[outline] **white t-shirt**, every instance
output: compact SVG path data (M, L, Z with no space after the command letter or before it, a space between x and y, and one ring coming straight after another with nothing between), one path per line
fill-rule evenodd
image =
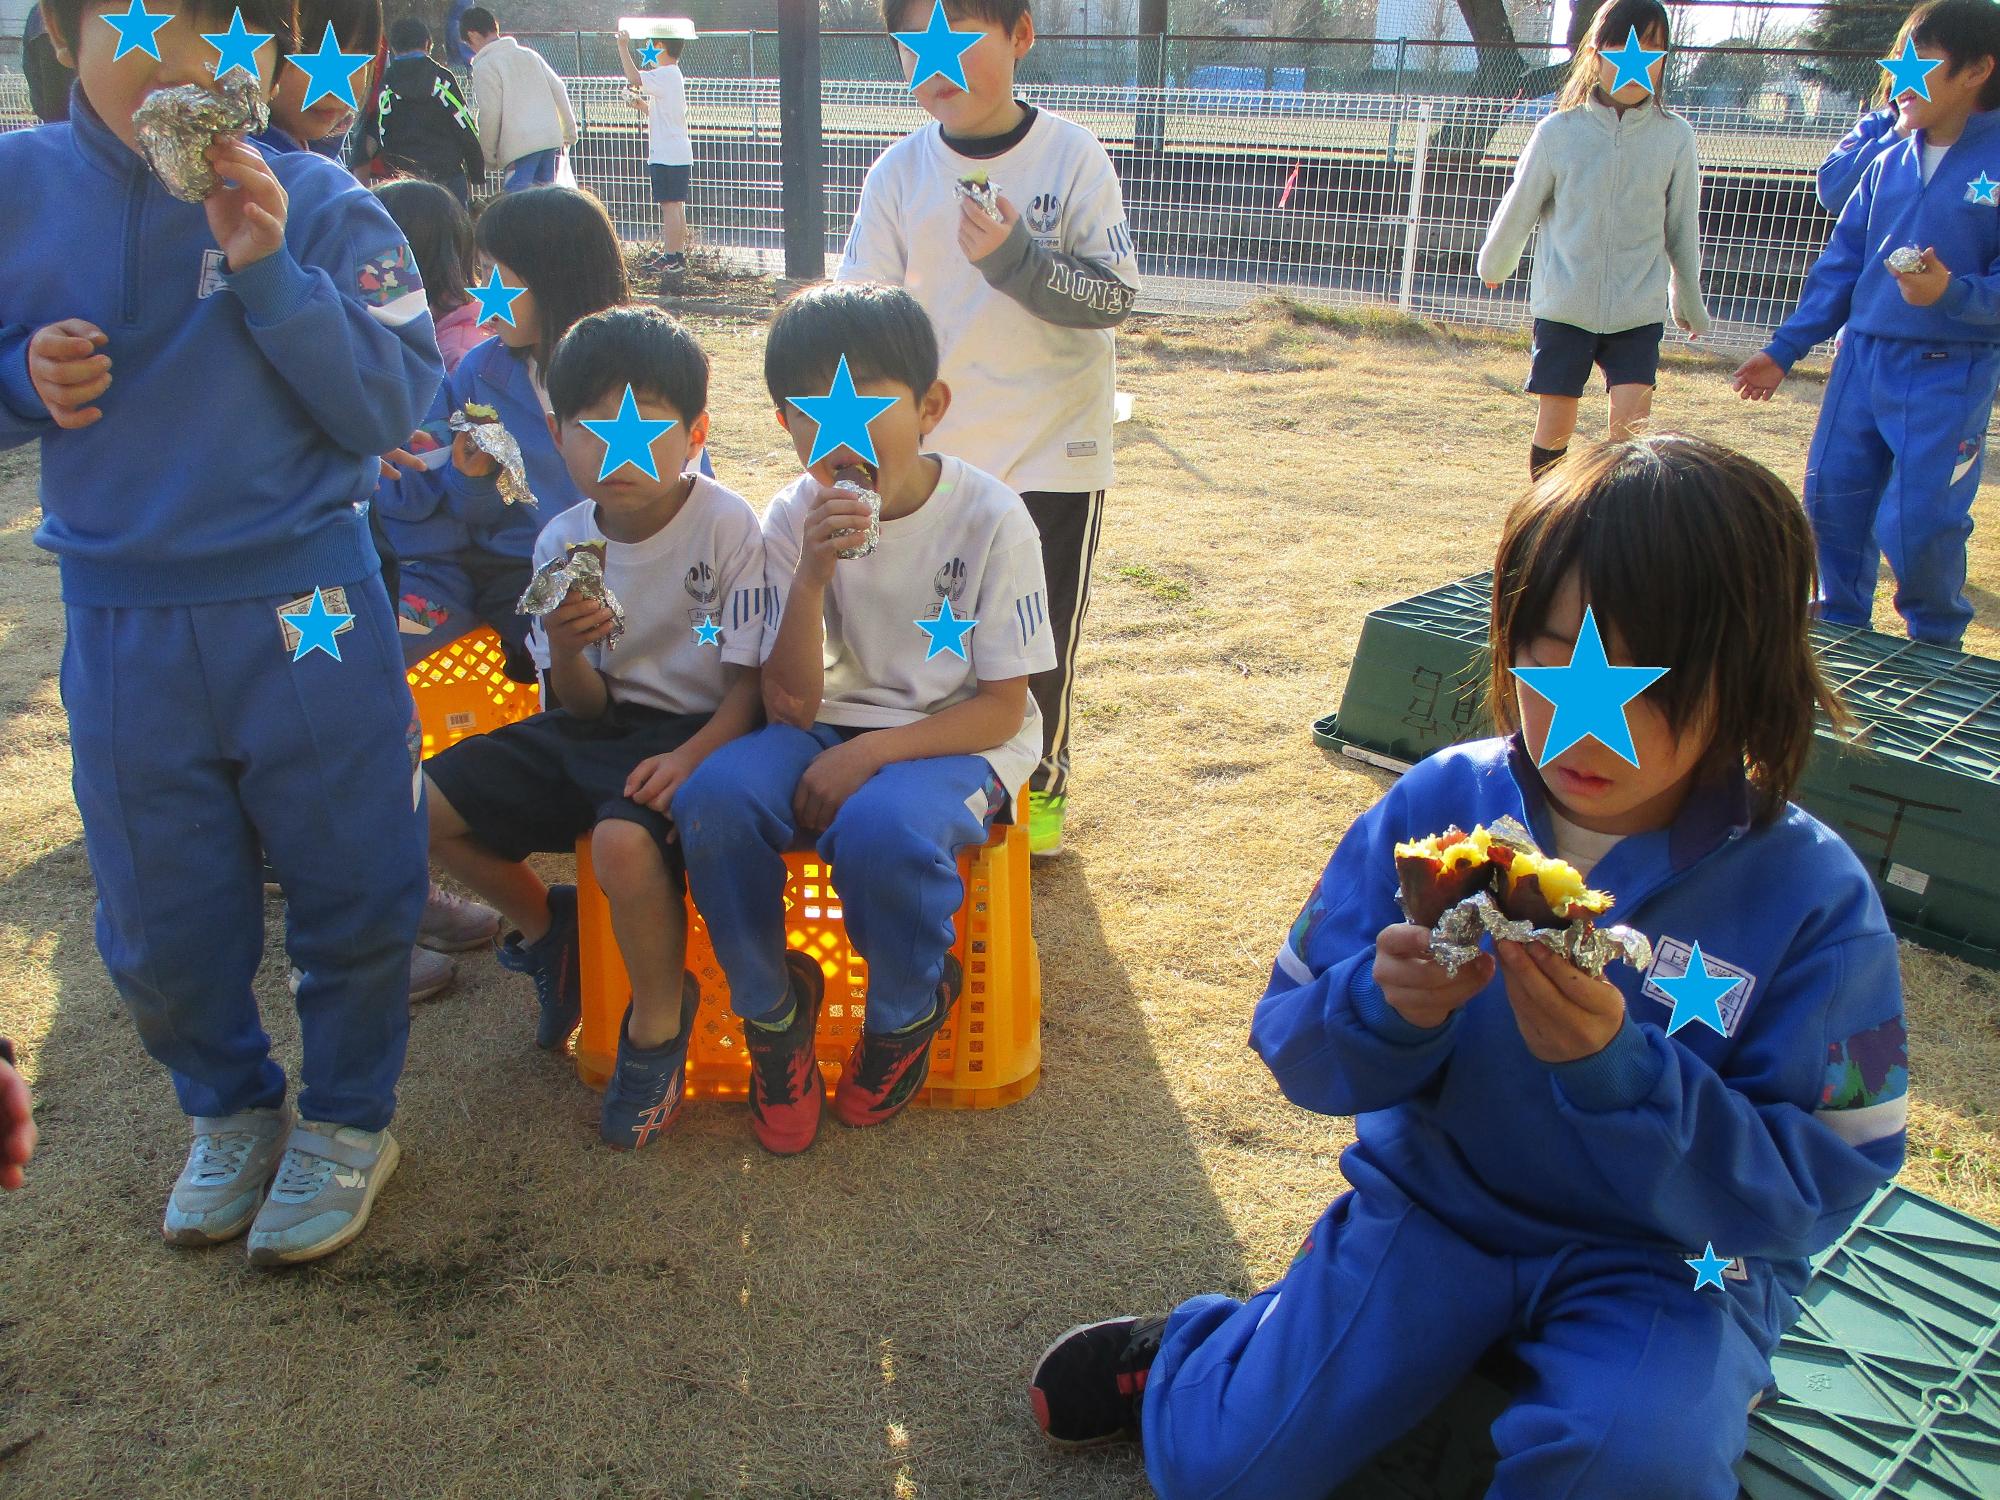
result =
M823 695L818 722L848 726L892 727L925 718L974 696L979 680L1001 681L1055 668L1057 655L1048 622L1039 533L1018 495L985 472L947 455L936 489L923 506L910 515L881 521L879 546L867 558L839 560L825 595ZM762 657L769 658L800 554L803 524L816 490L804 474L774 498L763 519L766 577L772 602L766 613ZM1043 754L1041 716L1031 693L1023 725L1006 743L981 752L1011 796L1027 780ZM947 650L926 658L931 638L916 622L937 617L948 595L956 618L979 621L963 638L969 661Z
M1584 828L1566 819L1551 806L1549 810L1557 857L1570 864L1587 880L1598 863L1621 839L1623 835L1598 833Z
M975 161L948 148L935 122L889 147L868 171L837 279L878 281L907 286L929 313L940 343L943 378L953 391L952 408L928 440L938 451L956 454L1019 491L1087 492L1107 488L1113 479L1112 433L1115 386L1115 337L1112 330L1063 327L1044 321L989 284L957 244L959 202L952 185L962 176L981 170L1020 213L1037 244L1105 265L1133 289L1140 281L1118 179L1101 144L1086 128L1042 109L1019 144L996 157Z
M1921 179L1927 184L1934 174L1936 168L1950 148L1950 144L1935 145L1928 142L1921 148Z
M640 85L649 103L649 164L690 166L694 160L687 122L687 100L684 76L677 64L664 63L639 73Z
M605 544L605 581L625 612L625 631L615 647L591 646L582 655L608 678L613 699L684 714L709 714L719 706L726 687L724 664L755 668L760 660L767 603L762 537L756 512L744 498L704 475L694 474L690 496L670 522L646 541L628 544L607 539L596 524L596 503L588 499L556 515L540 532L532 558L537 569L579 541ZM547 640L539 619L530 630L527 643L539 668L551 666ZM700 643L695 631L710 617L722 632L719 646Z

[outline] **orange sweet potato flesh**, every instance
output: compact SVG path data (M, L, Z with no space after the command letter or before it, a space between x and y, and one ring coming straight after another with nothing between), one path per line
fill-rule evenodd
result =
M1485 887L1491 878L1493 870L1484 857L1447 861L1445 853L1468 837L1454 825L1443 834L1399 848L1395 863L1405 913L1411 922L1432 928L1448 909Z

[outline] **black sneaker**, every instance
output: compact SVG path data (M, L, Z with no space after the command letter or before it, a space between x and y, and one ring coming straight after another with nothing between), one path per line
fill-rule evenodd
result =
M1031 1378L1031 1400L1038 1425L1050 1441L1064 1447L1083 1448L1138 1439L1143 1396L1152 1363L1158 1354L1167 1320L1163 1317L1137 1318L1128 1317L1075 1327L1056 1340L1043 1354Z
M562 1050L580 1021L582 1004L579 959L580 950L576 887L564 884L550 887L547 896L552 923L547 933L533 944L523 944L520 931L510 931L496 946L496 957L502 967L533 977L539 1009L536 1046L549 1050Z
M909 1031L890 1033L864 1032L849 1055L833 1099L835 1116L848 1127L863 1128L885 1123L901 1112L927 1080L932 1040L950 1017L963 986L962 970L955 956L947 954L932 1018Z
M814 1052L816 1031L824 994L824 976L815 960L795 950L787 952L788 995L795 1007L791 1021L784 1031L775 1033L746 1020L743 1029L752 1067L749 1101L754 1132L761 1145L775 1155L803 1153L815 1140L824 1108L824 1081Z

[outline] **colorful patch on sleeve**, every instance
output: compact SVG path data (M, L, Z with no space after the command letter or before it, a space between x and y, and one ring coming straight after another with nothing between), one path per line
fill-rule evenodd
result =
M1285 943L1280 949L1277 960L1278 967L1299 983L1309 983L1314 976L1309 955L1312 943L1325 918L1327 910L1322 880L1316 882L1298 916L1292 925Z
M1907 1041L1905 1023L1900 1017L1829 1046L1820 1109L1866 1108L1908 1093Z
M356 293L373 317L391 327L400 327L428 311L428 304L411 250L406 243L398 243L381 251L363 265L357 275Z

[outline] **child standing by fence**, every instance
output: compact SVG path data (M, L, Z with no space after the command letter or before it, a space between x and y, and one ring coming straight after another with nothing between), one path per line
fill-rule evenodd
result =
M1658 101L1671 25L1660 0L1616 0L1599 12L1561 94L1557 111L1537 125L1478 254L1477 273L1490 289L1511 277L1533 231L1540 228L1532 277L1533 355L1527 390L1539 399L1529 470L1537 476L1566 453L1593 365L1603 370L1609 396L1608 435L1623 439L1650 414L1666 312L1692 338L1710 327L1700 285L1700 182L1693 128ZM1621 45L1659 54L1639 77L1616 59Z
M629 38L622 30L617 33L621 63L629 86L644 98L648 115L648 174L655 204L660 208L662 224L662 254L645 268L675 277L685 271L688 241L687 210L694 161L688 123L686 85L679 64L687 38L669 37L645 42L641 53L654 60L643 65L634 57Z

